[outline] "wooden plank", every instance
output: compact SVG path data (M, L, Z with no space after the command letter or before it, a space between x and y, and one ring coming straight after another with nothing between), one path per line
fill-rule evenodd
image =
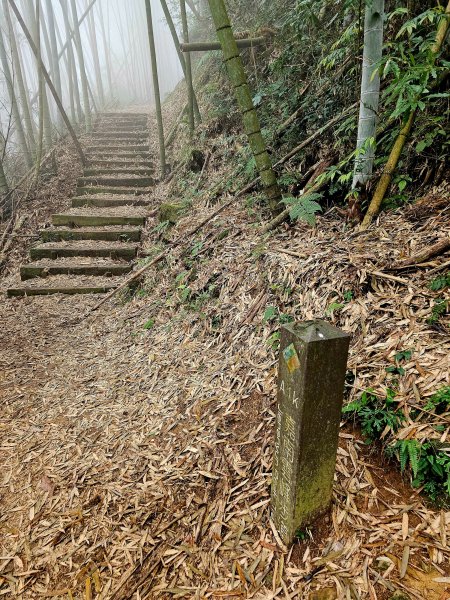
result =
M140 240L141 232L141 228L125 228L116 230L96 228L81 229L77 228L55 229L46 229L40 230L40 237L43 242L48 242L86 240L119 241L132 241L136 242Z

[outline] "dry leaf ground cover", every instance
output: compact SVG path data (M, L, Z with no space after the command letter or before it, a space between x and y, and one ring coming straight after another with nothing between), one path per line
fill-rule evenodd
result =
M375 450L369 451L356 431L342 427L331 512L289 550L281 546L271 523L269 502L275 406L276 353L267 343L279 324L262 320L268 305L299 320L326 317L353 334L349 367L356 377L347 398L352 399L369 387L382 394L386 386L386 370L398 350L414 349L403 376L399 377L397 401L408 411L409 404L426 399L448 381L449 342L445 327L434 328L427 324L434 298L422 269L394 275L400 282L376 274L392 262L449 234L448 210L444 208L421 215L384 213L378 226L363 235L347 229L333 211L320 218L315 229L301 224L263 239L247 211L237 204L212 221L188 245L172 252L167 261L151 271L136 295L109 302L87 318L80 320L99 299L94 297L56 297L1 301L0 540L0 597L33 599L46 597L111 599L180 598L390 598L395 590L406 590L412 598L450 599L450 513L430 507ZM397 435L433 435L432 416L424 413L419 423L407 420ZM199 199L175 232L187 231L213 209ZM151 254L165 242L149 229L146 251ZM329 310L348 290L353 293L339 310ZM445 441L450 417L443 414L445 429L438 434ZM2 285L15 276L13 269Z

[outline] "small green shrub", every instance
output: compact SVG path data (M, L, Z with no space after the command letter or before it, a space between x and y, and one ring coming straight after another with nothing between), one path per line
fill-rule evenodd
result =
M388 427L394 434L405 419L404 413L399 409L395 400L395 390L388 388L385 399L375 395L371 389L364 392L359 399L344 406L343 411L344 416L347 420L352 417L357 419L360 423L362 432L368 443L380 438L384 430Z

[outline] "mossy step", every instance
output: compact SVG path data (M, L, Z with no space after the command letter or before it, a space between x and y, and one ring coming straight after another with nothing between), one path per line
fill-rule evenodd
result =
M104 245L96 244L84 246L80 243L69 241L58 246L57 243L46 243L30 248L30 255L33 261L45 258L49 258L53 260L60 257L111 257L129 260L134 259L137 253L138 245L136 244L124 242L123 244L113 245Z
M110 196L111 197L101 195L97 196L83 195L83 196L72 198L72 207L76 208L85 206L96 207L106 207L129 206L146 206L150 204L147 198L142 196L136 195L118 197Z
M145 222L145 217L140 215L90 214L61 213L61 214L52 214L52 223L57 226L82 227L97 227L119 225L123 226L130 225L143 226Z
M113 118L118 119L122 118L137 119L148 119L150 113L141 112L135 112L105 111L98 114L99 118Z
M88 166L92 167L100 165L122 165L124 164L136 166L147 166L154 167L153 163L150 160L150 156L145 154L125 153L101 153L97 154L87 154L87 160Z
M29 287L9 288L6 294L10 297L31 296L61 294L67 295L84 294L101 294L110 292L118 286L114 284L110 285L94 286L73 286L37 287Z
M133 155L121 158L114 155L111 159L105 158L93 158L88 161L89 166L88 168L92 170L97 169L120 169L124 168L126 169L135 167L136 169L145 168L152 172L153 172L154 165L151 161L140 158Z
M141 144L121 144L123 145L109 143L109 141L105 140L102 145L95 144L88 145L86 149L88 153L98 153L101 155L107 154L111 154L114 152L124 152L129 153L149 155L149 146Z
M40 231L40 237L43 242L73 241L84 240L120 241L139 242L141 235L141 229L138 227L118 227L115 229L106 229L89 227L85 229L79 228L44 229Z
M152 177L132 176L125 176L121 177L113 176L99 175L95 176L80 177L77 182L79 187L94 186L108 186L117 187L121 186L134 188L139 187L149 187L154 184L154 180Z
M102 187L88 186L90 187L81 187L77 188L76 192L78 196L85 195L91 195L102 194L106 195L110 194L131 195L141 195L149 193L146 188L130 187L112 187L108 186Z
M139 133L146 132L148 137L148 129L146 124L137 122L129 122L125 121L119 122L112 121L110 122L101 122L95 125L92 133L98 133L105 132L105 133L117 131L128 131L134 133Z
M136 139L148 140L148 132L144 131L127 131L118 130L114 131L96 131L91 134L91 138L96 139L124 139L132 141Z
M20 276L23 281L39 277L41 278L49 276L60 275L74 275L103 276L120 276L130 272L133 266L129 263L113 263L91 264L76 263L70 264L52 261L45 264L39 263L31 263L21 266L20 271Z
M93 168L86 168L84 171L84 177L101 177L109 175L115 175L119 176L124 175L132 175L145 177L153 175L153 169L149 168L140 168L136 166L115 166L117 167Z

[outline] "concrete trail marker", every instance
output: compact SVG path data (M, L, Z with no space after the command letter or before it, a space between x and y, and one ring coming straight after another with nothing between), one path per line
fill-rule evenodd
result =
M281 332L278 384L278 408L273 469L272 496L273 520L283 542L289 544L293 541L297 530L309 524L317 517L326 511L331 501L346 369L350 335L323 321L319 320L283 326Z

